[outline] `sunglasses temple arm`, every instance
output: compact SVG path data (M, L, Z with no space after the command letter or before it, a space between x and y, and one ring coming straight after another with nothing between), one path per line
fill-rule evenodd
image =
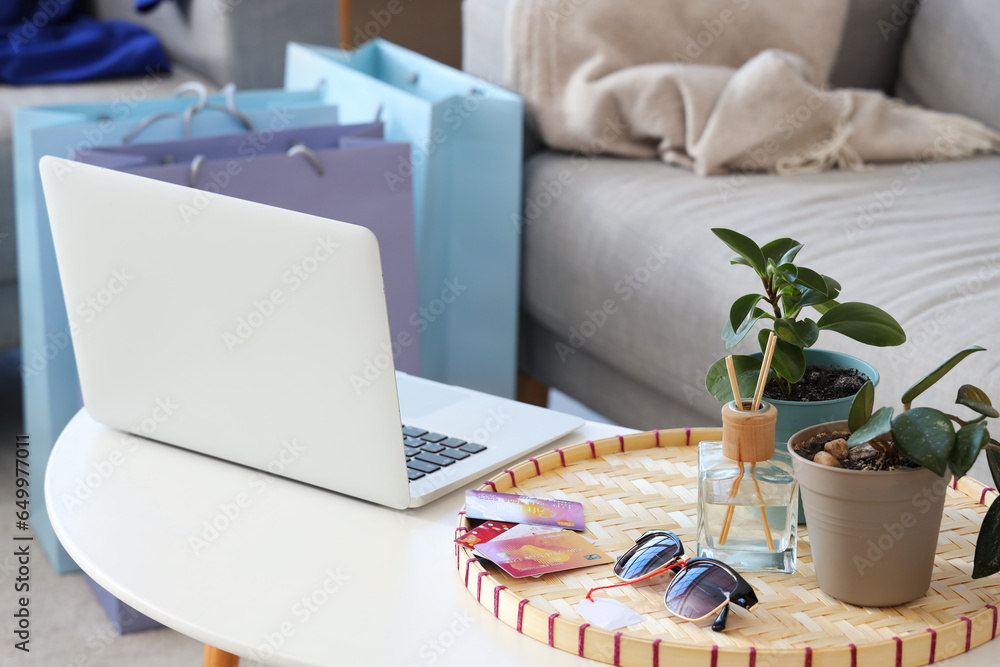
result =
M636 579L625 582L597 587L590 589L585 598L592 601L592 594L599 590L607 589L629 585L651 578L677 567L683 566L688 561L678 561L658 569L653 572Z

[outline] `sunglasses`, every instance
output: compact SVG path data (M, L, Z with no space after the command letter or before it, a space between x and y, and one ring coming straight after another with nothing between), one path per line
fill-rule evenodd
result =
M723 562L709 558L694 558L683 560L684 549L679 537L665 530L650 530L643 534L629 550L618 559L614 567L614 574L624 582L590 589L586 597L590 600L593 591L627 585L656 576L673 569L678 569L664 593L664 602L669 612L685 620L700 621L716 615L711 628L719 633L725 629L730 602L752 611L759 604L754 589L742 576Z

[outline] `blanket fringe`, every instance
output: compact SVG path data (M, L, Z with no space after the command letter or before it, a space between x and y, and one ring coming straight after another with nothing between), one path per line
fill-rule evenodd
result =
M857 150L848 144L855 126L848 121L853 111L853 102L850 94L842 91L836 94L836 101L841 107L837 122L829 138L816 142L797 154L779 159L776 163L775 170L778 174L803 174L824 172L834 167L844 170L861 171L869 168L861 157Z

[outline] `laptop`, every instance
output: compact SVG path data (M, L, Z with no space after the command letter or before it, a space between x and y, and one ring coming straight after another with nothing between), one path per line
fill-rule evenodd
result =
M378 243L373 233L362 227L49 156L41 159L40 170L85 406L95 420L118 429L397 509L421 506L580 427L580 418L396 372L393 363L395 341L390 335Z

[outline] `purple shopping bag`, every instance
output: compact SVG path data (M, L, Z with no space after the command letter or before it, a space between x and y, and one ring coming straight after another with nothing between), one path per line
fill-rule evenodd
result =
M312 127L120 146L97 150L75 157L80 161L220 194L364 226L374 232L379 242L393 349L384 351L394 357L396 369L413 374L419 374L418 298L412 184L393 181L391 189L384 174L395 173L400 162L409 159L410 147L407 143L383 142L381 123ZM206 196L203 206L198 203L181 212L181 217L190 224L197 224L200 213L210 202Z

